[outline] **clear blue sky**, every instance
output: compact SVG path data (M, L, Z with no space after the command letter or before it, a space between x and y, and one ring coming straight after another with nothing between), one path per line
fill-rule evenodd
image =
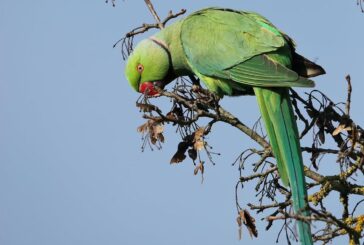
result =
M243 149L254 146L250 140L233 129L220 124L209 138L210 142L223 156L216 158L217 166L207 165L204 184L200 185L200 177L193 176L193 165L187 161L177 166L169 166L169 160L176 148L178 141L173 128L167 126L166 143L162 151L140 151L141 140L135 128L143 122L134 104L138 96L128 86L123 74L124 66L119 49L112 49L113 43L132 28L152 19L142 0L119 0L115 9L100 0L29 1L19 0L8 1L2 0L0 4L0 245L29 245L108 244L112 245L223 244L274 244L278 225L273 231L264 232L265 222L257 220L260 238L251 240L244 230L243 241L238 241L234 197L234 186L238 178L238 170L230 164ZM344 100L346 92L345 74L352 74L354 90L352 114L357 123L364 125L364 116L360 95L364 89L363 54L364 35L363 28L364 14L360 13L355 1L279 0L249 1L168 1L154 0L157 11L164 15L171 9L187 8L189 12L208 6L220 6L257 11L265 16L296 40L299 52L325 67L328 74L316 79L317 87L336 100ZM225 98L223 104L250 126L258 118L258 111L254 97ZM247 189L241 195L242 204L252 201L254 191Z

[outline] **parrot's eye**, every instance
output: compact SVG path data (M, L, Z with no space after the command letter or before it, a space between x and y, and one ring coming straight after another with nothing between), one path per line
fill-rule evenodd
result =
M144 66L141 64L140 63L137 67L137 69L138 73L142 73L144 69Z

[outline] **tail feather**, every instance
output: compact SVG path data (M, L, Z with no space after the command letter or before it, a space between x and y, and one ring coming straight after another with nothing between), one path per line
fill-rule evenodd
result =
M308 78L320 75L325 74L325 70L320 66L304 57L294 52L293 54L292 61L292 70L294 70L298 74L303 77Z
M311 215L307 209L307 195L302 156L299 141L298 131L293 112L289 96L288 89L282 88L254 88L258 101L261 110L262 116L266 126L268 135L272 146L273 152L277 159L278 170L282 178L282 182L287 185L287 181L291 188L294 213L305 216ZM310 229L310 224L302 221L297 221L297 226L300 240L302 245L313 245Z
M285 186L289 186L289 181L285 166L280 152L276 134L275 133L274 127L269 115L267 106L263 96L260 96L257 91L259 89L255 89L256 96L259 104L262 117L263 120L269 137L273 153L277 161L277 165L281 180ZM260 88L259 91L261 90Z

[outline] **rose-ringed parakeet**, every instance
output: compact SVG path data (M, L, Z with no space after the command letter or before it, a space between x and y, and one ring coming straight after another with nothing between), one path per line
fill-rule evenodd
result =
M315 83L307 78L325 73L322 68L295 52L295 44L291 38L279 30L265 18L256 13L220 8L208 8L196 12L183 19L178 21L151 37L140 42L128 59L125 72L130 85L137 91L152 96L158 94L156 86L163 88L167 84L179 76L196 75L206 86L209 90L221 96L255 94L272 148L273 153L277 160L278 170L283 184L291 187L293 209L296 215L309 216L303 164L298 131L293 112L288 89L292 87L313 87ZM296 224L301 244L308 245L312 244L310 224L299 220Z

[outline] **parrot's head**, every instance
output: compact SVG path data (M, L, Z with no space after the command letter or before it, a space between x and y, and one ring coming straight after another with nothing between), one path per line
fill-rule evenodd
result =
M139 43L129 57L126 66L125 71L126 77L128 81L132 88L138 92L143 93L150 96L154 96L158 95L156 87L162 88L171 81L169 74L170 66L170 57L169 52L165 45L154 39L145 39Z

